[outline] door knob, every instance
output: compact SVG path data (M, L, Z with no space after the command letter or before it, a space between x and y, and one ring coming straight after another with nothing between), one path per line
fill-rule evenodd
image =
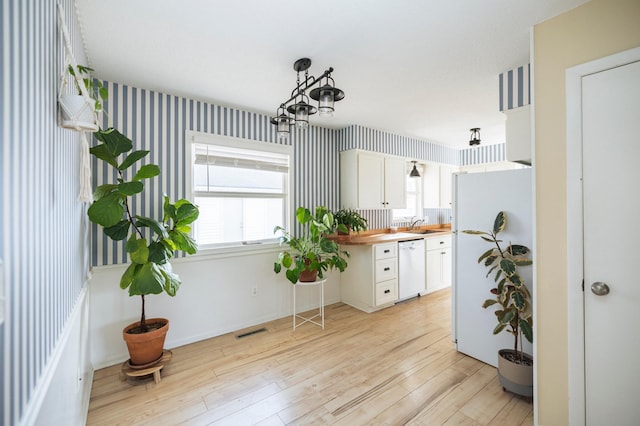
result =
M602 282L594 282L591 286L591 290L595 295L602 296L609 294L610 290L609 286L606 283Z

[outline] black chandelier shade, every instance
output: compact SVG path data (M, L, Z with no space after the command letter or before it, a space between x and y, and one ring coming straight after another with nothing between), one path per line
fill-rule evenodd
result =
M288 139L291 125L295 123L296 127L304 130L308 127L309 116L319 112L319 116L328 117L334 116L334 103L343 99L345 95L343 91L335 87L335 83L330 74L334 71L331 67L318 77L309 76L308 71L312 61L308 58L301 58L294 62L293 68L297 73L297 84L289 99L280 104L276 116L271 118L271 123L277 126L278 139ZM318 102L318 108L308 103L310 98ZM307 97L305 92L317 84L319 87L312 89ZM300 80L300 72L304 72L304 81Z

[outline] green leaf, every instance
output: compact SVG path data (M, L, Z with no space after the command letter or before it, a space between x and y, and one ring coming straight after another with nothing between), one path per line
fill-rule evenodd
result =
M487 242L492 243L496 242L495 241L493 238L489 238L484 236L481 236L481 240L482 239Z
M104 233L112 239L112 240L117 241L123 240L127 237L129 230L130 226L130 222L127 220L122 220L115 225L110 227L108 227L103 229Z
M127 156L120 166L118 166L118 169L122 171L125 170L142 158L149 154L149 150L137 150L139 151L134 151Z
M515 262L510 259L503 259L501 260L500 261L500 267L507 277L511 277L516 271L516 266Z
M142 192L144 188L144 183L135 181L133 182L123 182L118 185L118 190L125 195L130 196Z
M190 203L186 203L181 205L177 210L175 220L176 226L180 226L189 224L193 222L197 219L199 215L199 211L197 207Z
M140 267L135 275L129 288L129 296L152 294L159 294L163 292L165 281L165 277L158 266L152 262L147 262Z
M187 234L181 232L176 230L169 231L169 237L176 245L178 250L182 250L190 254L195 254L197 251L197 244L193 238Z
M497 215L494 222L493 229L493 233L496 235L500 232L504 230L506 223L506 215L504 211L500 211Z
M132 150L133 145L130 139L114 128L110 128L105 130L100 130L94 133L96 139L102 142L106 145L108 151L114 158L125 152ZM117 164L113 166L118 168Z
M280 273L282 268L282 267L281 263L277 262L274 262L274 272L276 273Z
M143 179L148 179L160 175L160 170L158 166L153 164L146 164L141 167L134 176L133 181L139 181Z
M161 272L165 279L164 287L164 291L170 296L174 297L181 284L181 280L177 274L173 273L171 263L166 263L159 266Z
M304 224L308 222L312 219L312 216L310 212L307 208L302 207L298 207L296 211L296 218L300 224Z
M100 159L117 168L118 166L116 158L109 150L106 144L103 143L91 148L90 149L90 154Z
M492 299L488 299L486 300L485 300L482 306L484 308L486 308L495 304L498 303L496 300Z
M506 250L514 256L522 256L528 254L530 250L529 249L528 247L521 245L513 244L509 246Z
M127 251L130 255L131 261L137 264L144 264L148 262L149 254L149 249L146 240L141 238L137 240L132 234L132 238L127 241L126 247Z
M126 289L131 283L138 270L139 270L142 265L134 264L136 263L131 263L122 276L120 282L120 288L122 289Z
M93 202L88 210L89 219L93 222L107 228L115 225L122 220L124 214L123 197L117 192L113 192Z
M524 336L529 342L533 343L533 331L531 325L528 320L521 319L519 322L519 326L521 331Z
M176 215L176 209L175 205L170 203L169 197L165 194L164 193L163 198L164 199L163 206L164 217L163 220L164 222L168 222L169 219L173 219L175 223Z
M482 231L472 230L463 230L462 232L467 234L476 235L490 235L487 233Z
M168 252L167 248L162 244L158 242L154 241L148 245L149 251L149 261L156 263L161 265L169 261L170 257L171 252Z
M288 280L294 284L298 281L299 275L299 271L296 269L288 269L286 272L286 276Z
M169 236L166 229L163 224L153 219L146 217L139 216L135 216L136 218L136 226L141 227L149 227L152 231L161 236L161 238L168 238Z
M488 267L489 266L494 263L498 256L492 255L494 256L490 256L485 259L484 265Z
M112 184L106 184L98 186L94 192L94 200L96 201L104 197L105 196L117 191L118 187L118 185Z
M505 311L501 319L500 317L500 322L506 325L507 324L509 324L511 320L515 318L515 310L513 309L509 309Z
M494 328L493 333L495 335L499 334L502 330L503 331L506 326L506 324L500 323Z
M517 273L516 273L509 277L508 278L509 282L515 286L516 288L520 288L522 287L524 283L521 278Z
M485 252L479 257L478 262L479 263L484 259L493 254L493 253L495 249L491 248L493 249L490 249Z
M532 261L528 259L514 258L513 260L517 266L527 266L532 264Z
M522 310L525 306L526 302L526 300L524 296L521 292L516 290L511 293L511 299L518 310Z

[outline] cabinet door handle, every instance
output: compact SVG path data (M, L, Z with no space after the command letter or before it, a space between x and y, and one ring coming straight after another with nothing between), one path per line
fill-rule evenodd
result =
M386 267L385 269L384 267L384 271L389 271L390 269L390 267Z
M388 289L383 292L386 294L390 293L390 290Z
M391 251L389 249L385 249L384 252L384 253L388 253Z
M444 244L444 241L440 241L439 244Z

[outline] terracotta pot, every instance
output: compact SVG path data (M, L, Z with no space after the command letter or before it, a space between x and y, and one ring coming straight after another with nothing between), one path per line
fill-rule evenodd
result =
M133 366L150 366L156 363L162 358L163 350L166 334L169 328L169 320L161 318L146 319L146 325L152 329L145 333L133 334L128 331L140 326L140 321L131 324L123 329L123 337L127 345L130 357L130 364ZM160 324L156 328L155 324Z
M523 354L526 363L517 363L510 360L513 357L515 357L515 351L508 349L499 350L498 367L498 372L500 381L504 389L519 395L530 397L533 395L533 358L527 354Z
M312 270L306 269L303 271L301 271L298 278L300 282L311 282L316 281L318 272L317 270ZM307 268L310 263L309 259L305 260L305 264Z

